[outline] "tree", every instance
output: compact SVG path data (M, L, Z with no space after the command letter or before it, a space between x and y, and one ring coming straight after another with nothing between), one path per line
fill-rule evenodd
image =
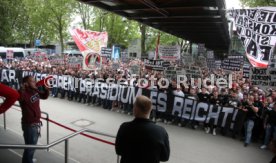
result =
M80 15L82 21L82 25L84 29L88 29L90 27L93 20L92 19L94 15L93 13L95 12L95 8L87 4L79 2L76 2L76 13Z
M4 45L5 46L14 42L14 38L16 34L14 32L17 30L22 31L22 30L24 26L22 23L22 19L23 21L25 16L24 11L25 11L24 8L20 7L23 5L21 0L1 0L0 3L0 45Z
M276 1L272 0L240 0L243 5L245 6L252 7L267 6L276 6Z
M75 6L76 5L74 0L41 0L45 2L44 3L48 4L45 9L45 14L49 14L49 18L47 21L55 28L53 28L58 35L57 35L61 46L61 50L63 53L64 49L64 41L66 37L67 35L68 37L68 32L67 28L68 28L71 17L72 12Z
M49 43L54 40L55 36L55 32L53 30L53 26L48 22L44 20L49 20L50 16L46 10L48 4L43 2L42 0L23 0L23 5L25 16L23 22L22 20L22 24L24 24L24 30L20 31L21 30L17 30L16 34L18 35L16 37L18 41L26 43L27 42L32 47L34 47L34 40L39 39L45 44Z
M145 24L140 24L139 27L140 27L141 37L141 53L144 54L145 54L146 50L146 44L145 46L146 41L146 37L147 27Z
M148 28L145 36L146 37L145 42L146 42L145 51L153 51L156 49L156 45L159 33L160 33L160 45L179 45L181 48L181 53L188 50L190 45L189 41L185 40L181 38L179 38L175 36L153 28L149 27L146 28Z

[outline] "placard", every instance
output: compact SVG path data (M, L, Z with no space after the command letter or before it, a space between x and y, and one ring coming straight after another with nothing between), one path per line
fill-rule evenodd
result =
M158 50L159 50L158 52L161 60L162 59L168 61L172 61L179 60L180 58L180 46L165 46L159 45Z
M153 60L145 59L144 62L145 68L151 70L162 71L164 70L163 63L165 61L161 60Z

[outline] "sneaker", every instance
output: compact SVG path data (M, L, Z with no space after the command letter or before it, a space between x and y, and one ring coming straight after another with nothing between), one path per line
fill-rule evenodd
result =
M167 120L164 120L164 124L167 124L168 123Z
M248 145L248 143L244 143L244 147L247 147Z
M210 128L209 127L205 127L205 131L207 135L208 134L210 133Z
M182 123L178 123L178 126L181 127L182 127Z
M266 145L263 145L259 148L264 149L268 148L267 147Z
M216 136L216 129L213 129L213 136Z

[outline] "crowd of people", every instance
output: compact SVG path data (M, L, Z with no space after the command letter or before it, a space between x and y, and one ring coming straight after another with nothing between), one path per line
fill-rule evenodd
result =
M243 139L245 148L252 142L262 142L261 149L266 149L271 139L276 139L276 90L265 90L252 85L248 79L243 79L241 77L234 80L231 88L220 88L207 81L207 86L200 88L193 86L186 86L177 87L176 77L171 79L168 88L160 87L156 81L152 86L149 82L145 89L155 90L167 93L171 93L175 95L203 102L209 103L214 105L229 106L239 109L239 113L247 113L242 117L237 120L244 124L242 127L237 127L230 131L211 124L201 124L197 122L191 123L177 117L169 116L165 116L157 112L154 113L150 116L156 121L162 121L169 124L171 123L181 126L190 126L194 129L200 127L204 129L206 133L211 133L216 136L219 131L223 135L230 135L234 138ZM27 70L54 75L69 75L78 78L90 78L92 79L101 78L105 79L110 78L114 78L115 80L124 79L128 82L132 75L129 67L134 63L121 63L119 69L112 69L112 62L105 65L100 69L93 71L88 71L77 68L71 68L64 65L53 65L49 62L37 62L30 59L24 60L8 63L0 61L0 69L6 69ZM105 109L107 109L128 114L132 114L132 104L128 104L117 101L104 100L96 96L93 96L77 89L74 91L68 90L58 87L52 87L50 96L57 98L66 99L70 101L75 101L89 105L101 106ZM136 62L141 68L139 74L136 74L136 85L138 78L144 78L148 79L152 77L159 79L164 77L164 73L145 69L142 60L136 60ZM208 78L209 74L215 72L217 76L219 74L224 75L227 73L222 70L209 71L205 68L202 72L202 78ZM5 83L11 86L11 83Z

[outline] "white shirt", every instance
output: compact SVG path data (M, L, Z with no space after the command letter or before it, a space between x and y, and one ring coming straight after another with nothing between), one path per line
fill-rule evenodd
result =
M174 95L182 97L185 97L185 93L184 95L183 91L179 90L174 90L173 93Z

